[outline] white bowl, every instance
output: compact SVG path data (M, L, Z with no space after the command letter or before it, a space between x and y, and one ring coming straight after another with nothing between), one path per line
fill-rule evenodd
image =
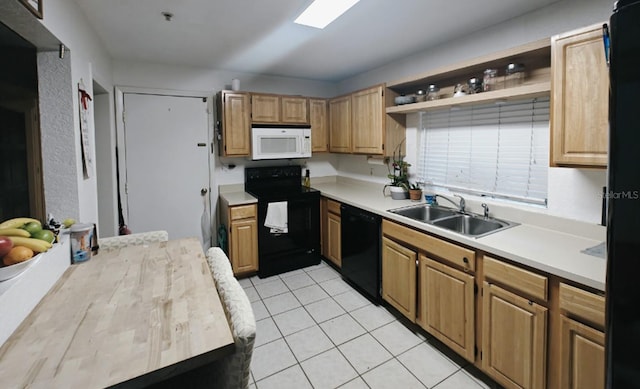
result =
M36 263L42 256L42 253L41 253L25 261L15 264L9 266L5 266L0 268L0 282L8 280L17 276L23 272L32 265Z
M407 96L399 96L395 97L394 101L396 105L400 105L413 103L416 102L416 96L414 95L411 95Z

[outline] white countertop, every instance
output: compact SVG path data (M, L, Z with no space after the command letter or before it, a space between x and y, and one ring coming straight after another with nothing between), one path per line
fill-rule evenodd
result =
M597 245L605 240L606 231L604 227L556 217L520 211L492 214L494 217L520 223L519 225L478 238L469 237L389 212L387 210L420 203L409 200L394 200L381 192L384 185L339 178L335 180L312 180L312 187L321 191L322 195L340 202L349 204L415 228L483 251L550 274L605 292L606 259L582 253L581 251ZM255 202L255 198L242 192L220 193L229 203L242 200L245 195ZM491 208L501 210L500 206ZM474 202L468 202L472 207Z
M235 192L221 192L219 196L227 202L228 206L233 206L247 204L257 203L257 199L251 195L243 191L239 191Z

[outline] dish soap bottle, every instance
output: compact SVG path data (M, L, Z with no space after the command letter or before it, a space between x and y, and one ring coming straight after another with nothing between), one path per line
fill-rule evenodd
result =
M303 182L303 186L309 188L310 186L310 174L309 169L306 169L305 176Z

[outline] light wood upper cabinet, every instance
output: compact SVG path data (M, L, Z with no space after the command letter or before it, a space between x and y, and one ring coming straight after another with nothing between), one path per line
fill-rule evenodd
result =
M223 156L249 156L251 145L250 135L251 119L251 103L249 93L222 91L217 95L217 107L219 122L219 129L222 139L218 144L219 150L219 154Z
M416 269L417 253L410 249L401 245L390 239L382 237L382 298L390 304L410 320L415 322L416 316Z
M311 128L312 140L312 152L326 152L329 150L328 137L329 122L328 101L325 99L309 99L309 112L310 110L309 120Z
M502 385L507 388L546 388L546 370L547 308L485 281L483 285L482 362L482 369Z
M280 99L279 95L251 94L251 103L252 121L256 123L278 123L280 120Z
M351 129L352 139L352 152L358 154L379 155L384 153L385 130L385 104L383 96L383 86L380 85L351 94L352 110L352 125Z
M552 37L552 65L551 140L551 165L606 167L608 147L608 101L609 79L602 40L602 24L600 24Z
M419 324L426 330L453 350L471 362L475 361L475 319L474 276L460 271L422 255L420 256L419 285L420 291Z
M308 99L304 97L286 96L281 96L281 122L289 124L308 124L309 120Z
M331 152L342 153L351 153L351 127L352 123L351 114L351 95L331 99L329 102L329 115L330 119L329 126L329 149Z
M304 97L294 96L289 96L266 94L258 94L254 93L251 95L252 105L252 121L255 123L278 124L276 123L287 124L309 124L308 109L308 99Z

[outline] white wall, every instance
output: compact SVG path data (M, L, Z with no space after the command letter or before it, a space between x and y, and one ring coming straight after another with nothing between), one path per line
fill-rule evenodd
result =
M103 87L99 92L95 88L98 84L94 82L94 90L93 101L95 124L96 154L95 158L96 162L97 187L98 203L98 214L99 218L98 233L100 237L108 237L118 235L118 221L116 187L116 178L114 152L116 144L115 134L112 130L114 121L113 100Z
M577 28L608 20L613 6L613 0L565 0L508 21L446 43L343 81L339 85L339 93L344 93L379 83L392 81L428 71L437 68L548 37ZM601 219L601 194L602 186L606 185L606 171L570 168L549 168L548 208L540 211L559 216L598 224ZM367 164L365 159L351 156L339 156L339 174L367 179L377 182L386 182L387 169L374 169L371 176L371 165ZM416 158L415 143L417 141L418 115L407 115L407 161L415 165Z
M178 90L185 91L208 91L213 95L217 92L224 89L231 89L231 80L237 77L240 81L241 90L260 92L288 94L296 94L320 97L330 97L336 95L336 87L334 83L282 77L268 76L198 67L165 65L152 63L114 60L113 65L113 79L115 85L122 86Z

